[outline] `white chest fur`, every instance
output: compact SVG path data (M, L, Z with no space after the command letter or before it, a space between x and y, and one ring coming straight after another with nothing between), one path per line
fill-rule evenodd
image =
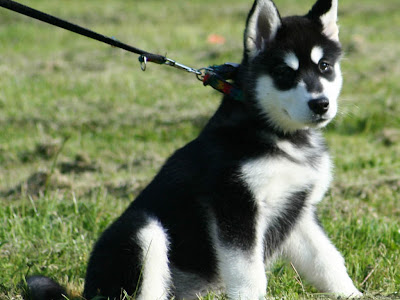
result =
M307 153L299 150L295 151L291 148L290 144L283 143L279 146L289 157L281 155L274 157L263 157L245 162L241 169L242 177L252 192L259 206L272 209L287 205L284 200L293 193L307 189L311 189L310 197L307 199L309 204L315 204L320 201L328 187L332 178L331 173L332 165L329 155L325 153L310 165L307 161Z

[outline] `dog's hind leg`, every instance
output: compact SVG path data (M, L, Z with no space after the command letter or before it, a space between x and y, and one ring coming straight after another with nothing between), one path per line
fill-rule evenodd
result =
M171 277L168 259L168 248L169 244L167 236L163 228L159 222L155 220L153 220L139 231L137 237L142 251L142 255L141 259L143 268L141 274L142 281L138 300L151 300L155 299L160 300L167 299L169 294L169 288L171 281Z
M154 218L146 214L128 210L104 232L96 244L89 261L85 283L84 298L91 299L96 296L101 296L113 299L122 299L124 291L135 299L146 300L164 300L168 298L171 279L168 260L168 251L169 243L167 235L161 224Z

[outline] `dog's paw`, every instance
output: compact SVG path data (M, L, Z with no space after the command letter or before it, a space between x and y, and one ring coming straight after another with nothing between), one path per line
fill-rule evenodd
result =
M357 291L353 293L348 297L351 299L359 298L363 297L363 293L361 293L361 292L357 290Z
M348 299L358 299L362 297L363 297L363 295L360 291L356 290L355 291L343 293L338 293L336 297L336 299L341 299L339 300Z

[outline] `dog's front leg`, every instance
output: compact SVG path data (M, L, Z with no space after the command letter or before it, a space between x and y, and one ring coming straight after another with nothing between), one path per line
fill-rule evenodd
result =
M263 260L261 256L254 253L256 251L245 250L229 247L219 246L217 250L219 263L219 270L221 278L225 286L228 298L234 300L250 300L265 299L267 284L267 280Z
M358 297L362 295L354 285L347 272L343 257L331 242L324 232L322 228L318 222L314 212L310 211L304 215L301 221L297 226L287 241L284 248L284 254L293 264L298 271L312 284L320 291L348 297Z

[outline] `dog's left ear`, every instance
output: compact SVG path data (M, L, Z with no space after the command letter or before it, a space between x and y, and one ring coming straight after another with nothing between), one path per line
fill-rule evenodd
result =
M335 41L339 41L339 29L337 23L338 0L318 0L306 16L310 19L318 22L322 24L323 28L323 33L330 39Z
M272 0L255 0L255 1L247 19L247 23L244 35L244 41L245 53L251 60L261 51L266 47L267 43L274 39L278 29L281 25L281 19L278 11Z

